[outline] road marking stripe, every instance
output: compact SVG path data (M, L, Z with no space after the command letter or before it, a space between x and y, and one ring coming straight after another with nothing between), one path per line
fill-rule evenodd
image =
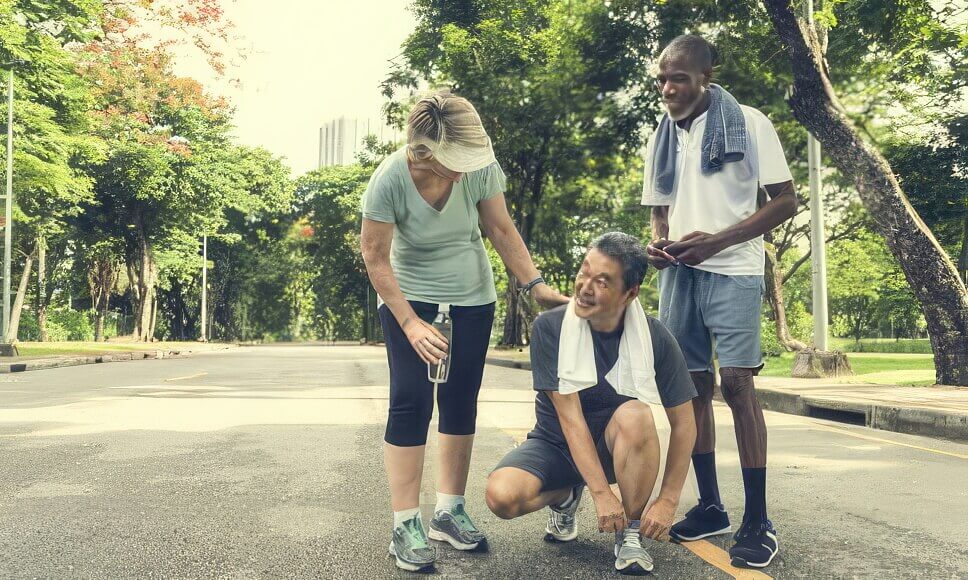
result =
M885 443L930 452L962 459L968 459L968 455L926 447L871 436L853 432L845 428L835 426L817 422L814 422L814 424L827 430L857 438Z
M170 382L198 378L207 375L209 373L202 371L204 372L197 373L193 375L188 376L180 377L165 379L165 382Z
M705 540L700 540L691 542L684 542L680 544L701 559L736 579L743 580L772 580L772 577L762 572L750 569L738 568L731 565L729 556L726 551L711 543Z

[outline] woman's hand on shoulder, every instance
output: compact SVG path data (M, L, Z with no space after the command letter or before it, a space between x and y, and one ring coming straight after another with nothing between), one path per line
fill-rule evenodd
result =
M531 294L542 308L550 309L565 303L569 302L570 298L561 294L556 290L544 283L536 285L531 291Z

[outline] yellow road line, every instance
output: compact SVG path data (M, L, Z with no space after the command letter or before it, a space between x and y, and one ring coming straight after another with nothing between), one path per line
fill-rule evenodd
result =
M968 455L926 447L885 439L853 432L845 428L835 426L816 422L814 424L827 430L857 438L900 446L953 457L961 459L968 459Z
M736 579L743 580L772 580L772 577L762 572L750 569L738 568L731 565L729 554L717 546L705 540L690 542L684 542L680 544L701 559Z
M180 377L165 379L165 382L170 382L198 378L207 375L209 373L202 371L204 372L197 373L193 375L188 376Z

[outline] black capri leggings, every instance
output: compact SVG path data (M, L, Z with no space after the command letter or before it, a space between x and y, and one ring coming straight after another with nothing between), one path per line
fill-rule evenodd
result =
M438 386L437 393L439 420L438 432L451 435L469 435L475 433L478 397L495 311L495 303L466 307L452 305L450 310L453 326L450 354L452 358L448 381ZM427 365L415 351L387 306L383 304L379 310L386 345L390 375L389 413L384 441L396 446L408 447L425 445L433 409L434 384L427 379ZM409 301L417 315L426 322L432 322L438 311L438 304Z

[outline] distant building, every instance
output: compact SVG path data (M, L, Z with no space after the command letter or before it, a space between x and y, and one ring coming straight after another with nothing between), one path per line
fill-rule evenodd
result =
M367 135L375 134L380 142L391 141L396 141L400 132L387 126L380 120L340 117L324 124L319 131L319 147L318 168L350 164L355 162L357 153L362 150L364 141Z

